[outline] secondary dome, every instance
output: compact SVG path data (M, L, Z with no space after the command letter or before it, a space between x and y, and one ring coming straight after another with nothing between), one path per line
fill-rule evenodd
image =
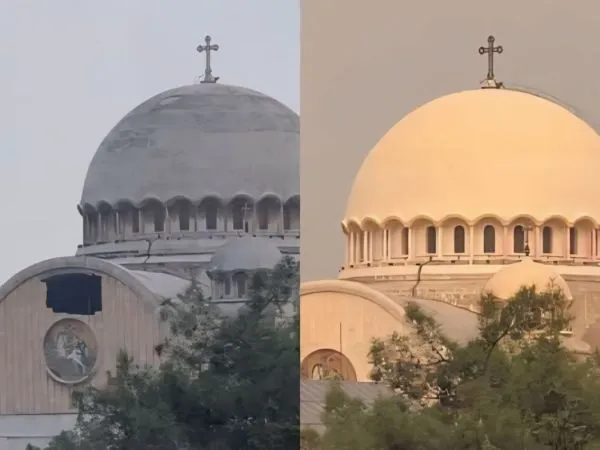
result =
M235 238L218 248L213 255L210 262L210 271L220 271L225 272L229 271L244 270L250 271L262 269L272 270L282 259L282 255L278 248L272 239L248 236L244 236L239 238Z
M279 102L263 94L244 88L211 83L180 87L160 94L146 101L125 116L105 138L91 161L84 184L80 206L87 204L94 206L103 201L113 205L120 201L128 201L137 206L145 199L153 198L165 202L180 196L197 202L210 195L227 200L239 193L257 199L266 194L274 194L284 201L299 193L299 119L297 114Z
M548 265L537 263L531 259L527 258L518 263L514 263L502 269L494 275L487 283L484 292L491 293L501 300L507 300L514 296L523 286L528 287L534 285L540 293L549 289L560 289L567 299L571 300L572 296L569 288L565 280Z
M525 214L541 221L553 215L562 216L571 222L585 215L600 220L600 185L597 181L600 164L600 139L594 129L566 109L550 101L527 93L502 89L481 89L452 94L433 100L404 117L378 142L365 159L355 179L347 205L344 223L370 218L379 222L395 217L407 223L421 215L437 221L454 214L472 222L483 215L495 215L506 221Z

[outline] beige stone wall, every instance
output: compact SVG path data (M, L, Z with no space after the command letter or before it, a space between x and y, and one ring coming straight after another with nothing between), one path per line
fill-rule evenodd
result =
M390 299L381 299L375 291L373 296L363 295L358 291L354 292L350 289L338 289L339 285L343 287L349 282L332 281L333 289L329 288L314 292L301 293L300 310L301 317L300 328L301 335L300 339L301 361L318 350L334 350L345 356L353 366L358 381L368 381L371 368L367 358L373 338L390 336L393 332L408 333L408 328L404 321L404 314L401 307L393 304ZM310 373L312 368L307 368L306 372ZM363 293L369 288L362 288Z
M159 321L151 305L137 297L128 287L113 278L102 275L103 311L92 316L70 316L54 313L46 307L46 286L37 276L21 285L0 302L0 403L0 414L37 414L60 413L72 411L71 395L73 388L55 381L47 374L43 349L43 340L46 332L56 321L66 317L79 319L88 325L95 335L98 344L99 360L96 373L92 381L94 385L103 385L107 380L106 371L110 370L114 376L116 356L123 347L140 364L157 364L158 360L153 347L162 338Z

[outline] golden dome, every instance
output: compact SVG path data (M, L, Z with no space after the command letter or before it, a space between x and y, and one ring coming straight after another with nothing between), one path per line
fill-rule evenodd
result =
M491 279L487 282L484 292L491 293L499 299L503 300L507 300L514 296L523 286L531 287L533 284L540 293L549 289L560 289L567 299L571 301L572 297L569 287L565 281L551 266L534 262L531 258L527 258L519 262L509 265L493 275Z
M600 184L597 179L600 166L600 137L588 124L558 104L531 94L505 89L480 89L452 94L433 100L404 117L378 142L365 159L355 179L348 202L344 223L357 222L370 218L380 223L395 216L406 224L419 217L427 217L437 222L448 216L458 216L474 222L482 216L493 215L507 222L519 215L528 215L539 222L556 215L572 222L584 216L600 219Z

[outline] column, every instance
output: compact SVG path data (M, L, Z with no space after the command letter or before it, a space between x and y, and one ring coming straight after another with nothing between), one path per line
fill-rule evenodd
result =
M140 208L136 210L136 212L138 215L138 232L141 233L145 233L145 229L144 216L142 208Z
M124 233L124 231L121 225L121 216L119 210L115 210L115 216L116 230L115 230L117 237L122 237L122 236Z
M443 255L443 227L441 226L439 227L438 228L438 233L437 233L439 237L438 239L436 251L438 257L442 257Z
M469 256L470 264L473 264L474 256L474 226L472 225L470 226L469 227Z
M383 251L382 260L384 260L385 261L389 259L388 238L388 234L386 229L384 228L382 231L382 253Z
M541 248L542 250L541 240L540 227L536 225L534 230L535 236L535 247L532 252L532 255L538 257L541 255Z
M279 215L278 232L279 234L283 234L284 232L284 210L283 203L280 202Z
M593 260L595 260L597 255L597 229L595 228L591 230L592 238L592 249L591 247L592 254L591 256Z
M363 262L367 262L368 260L369 251L368 240L369 233L368 231L364 231L362 232L363 236Z
M566 255L565 259L568 259L570 256L571 251L570 246L570 242L571 238L570 233L570 227L568 226L567 225L565 233L566 239Z
M503 247L502 252L505 256L511 253L509 243L508 234L509 236L508 230L508 226L504 226L503 229Z
M407 261L413 259L414 252L412 242L412 229L408 227L407 236L407 244L408 250Z

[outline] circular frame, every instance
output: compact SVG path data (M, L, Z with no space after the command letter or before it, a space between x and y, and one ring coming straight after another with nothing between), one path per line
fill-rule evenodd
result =
M98 350L98 341L92 329L85 323L79 319L69 318L61 318L53 323L46 331L43 338L42 343L46 371L53 380L64 385L75 385L80 384L88 380L94 376L100 364L100 353ZM62 378L51 366L48 353L49 339L57 334L57 330L62 324L69 328L78 327L93 341L89 342L80 336L74 335L79 341L76 343L71 342L66 344L73 348L68 356L65 349L60 349L63 353L62 358L71 360L82 367L84 367L81 362L75 361L78 358L71 356L78 351L74 347L83 342L86 348L92 347L95 353L92 363L86 373L79 378L67 379ZM61 336L68 336L69 332L63 332ZM68 327L69 323L72 326Z

